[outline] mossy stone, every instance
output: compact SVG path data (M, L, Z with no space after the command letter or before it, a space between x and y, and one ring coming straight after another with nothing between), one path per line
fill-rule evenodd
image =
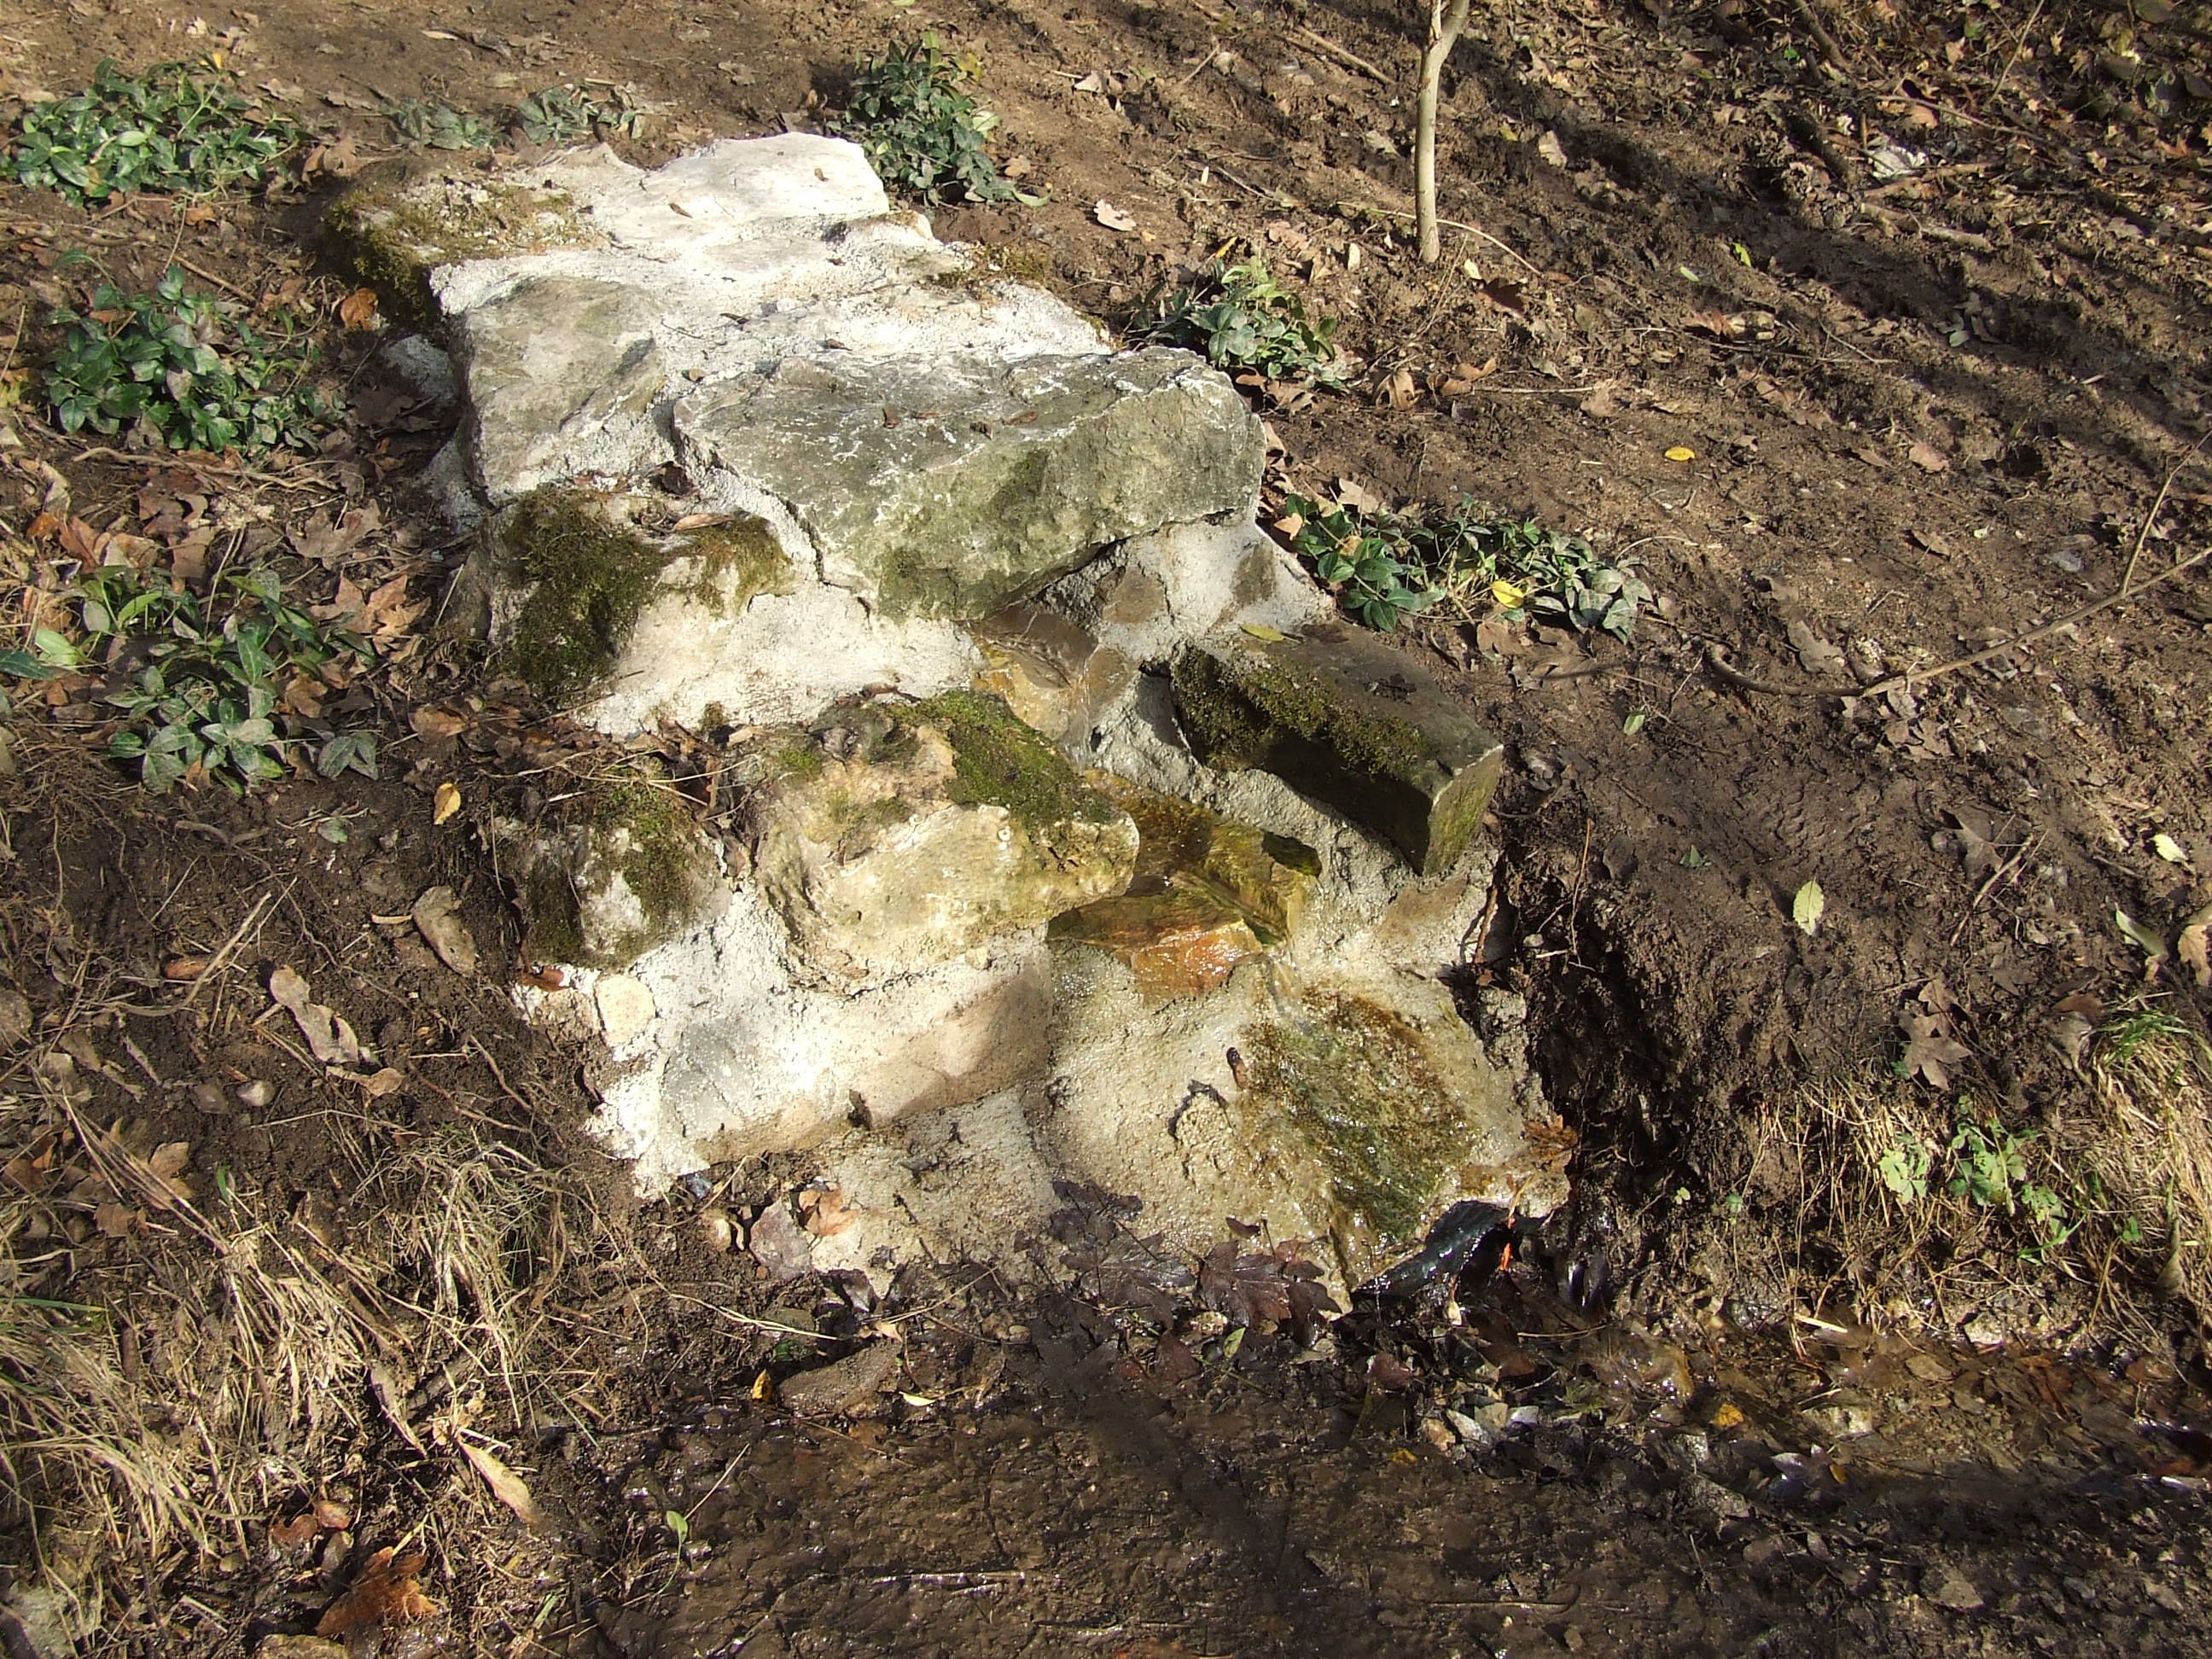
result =
M341 266L357 281L375 290L385 314L408 328L433 336L441 333L443 319L430 284L430 274L442 264L544 252L556 247L595 246L603 240L589 231L568 193L495 179L457 179L438 173L365 182L347 193L325 215L324 229Z
M683 592L716 614L730 614L762 592L789 592L794 583L793 569L769 527L761 520L736 514L714 526L663 537L650 536L629 521L623 501L569 487L532 491L502 514L493 532L498 544L496 564L502 582L527 590L507 629L501 654L505 665L550 702L567 702L587 692L610 672L644 608L664 591Z
M1034 830L1070 821L1097 824L1111 823L1121 815L1110 800L1086 783L1041 733L1019 720L1001 697L987 692L953 690L896 711L892 718L903 726L934 726L945 733L954 757L955 775L951 798L958 805L994 805L1004 808L1025 827Z
M1440 1196L1459 1175L1468 1151L1462 1104L1430 1061L1420 1030L1401 1015L1364 996L1339 993L1322 996L1304 1010L1306 1018L1268 1023L1249 1030L1241 1044L1247 1082L1243 1102L1260 1121L1285 1124L1304 1141L1327 1175L1333 1200L1352 1218L1356 1231L1394 1249L1418 1243Z
M521 896L527 923L525 951L534 961L566 963L602 969L619 969L708 916L717 898L726 895L712 854L688 806L665 781L639 773L592 779L560 806L558 828L541 839L520 878Z
M1265 641L1243 636L1200 643L1181 653L1172 666L1175 708L1192 750L1210 764L1266 770L1395 847L1424 876L1444 875L1462 856L1493 792L1502 768L1502 745L1464 712L1419 664L1369 637L1341 635Z

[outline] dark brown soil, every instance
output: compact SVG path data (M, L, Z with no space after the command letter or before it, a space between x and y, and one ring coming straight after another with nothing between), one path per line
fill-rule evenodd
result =
M234 1559L135 1561L88 1651L228 1654L312 1624L368 1548L428 1535L440 1641L501 1654L1573 1652L2186 1654L2204 1583L2202 1456L2132 1426L2201 1412L2198 1314L2160 1292L2165 1259L2107 1227L2087 1267L2024 1269L2018 1219L1968 1214L1924 1257L1802 1166L1827 1147L1792 1115L1805 1085L1899 1087L1941 1114L1955 1095L2059 1158L2094 1118L2064 1018L2148 1003L2201 1032L2207 991L2173 958L2152 979L2116 910L2166 937L2212 897L2212 783L2205 757L2212 583L2199 570L2008 656L1870 700L1834 690L1971 654L2185 557L2206 532L2203 114L2189 96L2203 33L2185 13L1910 5L1514 5L1480 10L1446 81L1443 263L1410 252L1412 7L824 3L299 3L181 20L139 4L24 0L0 33L0 98L207 48L372 161L393 148L377 103L427 95L489 112L560 78L625 82L658 109L635 154L819 121L857 58L927 23L983 56L982 88L1043 207L942 209L939 234L993 246L1115 326L1159 283L1237 240L1294 278L1361 362L1352 392L1266 410L1284 452L1272 493L1364 489L1395 505L1477 496L1635 554L1664 603L1627 644L1522 634L1501 653L1448 619L1407 631L1512 746L1495 821L1508 875L1480 975L1528 998L1543 1080L1582 1138L1572 1237L1612 1261L1622 1324L1547 1339L1510 1398L1543 1419L1455 1462L1423 1434L1469 1376L1438 1308L1347 1324L1334 1355L1293 1364L1286 1336L1183 1365L1084 1300L907 1285L882 1310L757 1282L747 1260L703 1249L692 1212L774 1196L757 1169L639 1210L576 1136L587 1062L522 1028L506 991L517 929L477 815L580 742L472 682L460 657L426 639L362 705L387 733L384 781L295 781L246 801L143 798L27 708L0 876L4 970L54 1039L94 998L92 1103L280 1218L316 1197L373 1230L380 1156L463 1127L549 1173L580 1246L516 1267L548 1318L547 1393L482 1409L556 1519L526 1535L460 1465L432 1384L268 1480L270 1521L337 1484L359 1521L327 1565L242 1537ZM2 185L0 412L19 424L0 523L21 544L59 473L94 526L144 530L150 467L63 441L14 373L46 349L43 312L84 287L67 249L142 287L175 257L222 287L336 302L313 228L338 181L185 220L151 198L90 215ZM410 580L430 599L459 551L410 485L443 432L372 369L363 337L335 341L357 419L325 457L262 480L204 468L195 487L281 532L374 501L381 526L307 579ZM880 1316L908 1338L894 1420L796 1424L761 1389L850 1347ZM264 987L291 965L408 1079L371 1100L288 1052ZM1966 1058L1948 1091L1897 1075L1901 1019L1940 979ZM487 970L457 976L392 917L440 883L459 894ZM167 1244L92 1232L33 1291L123 1283ZM796 1297L832 1336L783 1348L749 1319ZM1968 1328L2095 1350L2107 1363L1958 1346ZM250 924L187 1011L162 964L216 951ZM1858 1336L1862 1317L1917 1333L1918 1371ZM1870 1441L1798 1413L1863 1402L1882 1420ZM459 738L410 733L408 711L432 701L464 716ZM1370 1391L1377 1346L1413 1362L1415 1383ZM1816 934L1792 924L1791 897L1809 879L1826 893ZM433 823L439 782L459 782L467 810Z

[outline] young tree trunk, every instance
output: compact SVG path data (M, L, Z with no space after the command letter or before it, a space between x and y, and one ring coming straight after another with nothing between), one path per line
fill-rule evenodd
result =
M1419 89L1415 149L1417 222L1419 258L1425 263L1436 263L1441 256L1441 241L1437 222L1436 182L1436 131L1442 69L1468 22L1471 0L1450 0L1448 14L1444 0L1431 0L1427 44L1423 57Z

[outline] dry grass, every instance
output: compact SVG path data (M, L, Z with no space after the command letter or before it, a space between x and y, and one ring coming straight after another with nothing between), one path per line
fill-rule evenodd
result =
M185 1199L163 1177L153 1151L93 1123L67 1070L24 1062L0 1078L0 1161L18 1156L0 1188L0 1534L26 1541L30 1557L15 1564L91 1602L182 1548L215 1559L253 1558L269 1522L296 1513L370 1440L395 1434L442 1458L462 1423L524 1425L557 1387L554 1300L580 1220L604 1251L606 1233L576 1182L470 1126L406 1140L379 1159L335 1210L277 1213L262 1194L235 1189ZM101 1220L123 1237L101 1244Z
M2144 1250L2160 1263L2160 1288L2190 1304L2201 1327L2212 1322L2212 1053L2203 1035L2168 1012L2146 1006L2122 1012L2102 1032L2092 1070L2095 1097L2102 1114L2082 1145L2082 1157Z
M2212 1311L2212 1049L2175 1014L2137 1006L2118 1012L2096 1036L2077 1088L2067 1091L2046 1122L2012 1126L2010 1146L2020 1159L2007 1201L1961 1188L1964 1157L1953 1142L1961 1123L1996 1124L2002 1115L1966 1094L1950 1103L1881 1071L1828 1077L1771 1106L1752 1129L1758 1152L1750 1184L1780 1224L1736 1231L1730 1276L1765 1285L1778 1311L1801 1307L1886 1325L1956 1324L1972 1310L2049 1336L2154 1348L2169 1340L2172 1297L2187 1304L2201 1326ZM2039 1217L2027 1201L2032 1188L2063 1207Z

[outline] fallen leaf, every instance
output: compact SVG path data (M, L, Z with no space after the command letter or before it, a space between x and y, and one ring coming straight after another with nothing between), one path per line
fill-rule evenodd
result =
M308 1510L289 1522L271 1522L268 1528L269 1540L278 1548L293 1549L301 1547L313 1541L323 1529L313 1510Z
M1414 376L1409 368L1401 367L1393 374L1386 390L1386 399L1389 407L1395 409L1411 408L1419 402L1419 393Z
M851 1227L858 1218L856 1212L847 1207L846 1196L842 1188L802 1192L798 1200L806 1231L817 1237L831 1237L843 1232Z
M375 289L363 286L355 290L340 301L337 310L340 319L348 329L367 330L374 327L378 318L379 297Z
M1674 446L1664 451L1664 458L1675 463L1687 463L1696 459L1696 451L1686 446Z
M4 1049L20 1043L28 1037L33 1024L33 1015L27 999L20 992L9 988L0 988L0 1049Z
M138 1211L112 1200L98 1206L94 1217L95 1227L101 1236L109 1238L120 1238L127 1236L135 1229L141 1218Z
M323 1528L331 1531L343 1531L351 1527L353 1516L351 1509L346 1504L326 1499L318 1499L312 1504L310 1512Z
M491 1452L464 1439L459 1442L460 1449L495 1496L517 1516L526 1527L534 1528L543 1525L544 1517L536 1504L528 1486L522 1478Z
M1319 1268L1298 1257L1293 1246L1280 1243L1272 1251L1241 1253L1232 1238L1216 1246L1201 1261L1199 1277L1200 1296L1208 1307L1228 1316L1233 1324L1249 1326L1261 1321L1291 1321L1304 1332L1322 1312L1336 1311L1336 1306L1319 1282Z
M1787 624L1787 636L1807 673L1830 678L1839 676L1846 672L1847 663L1843 651L1822 638L1807 622L1795 619Z
M1382 501L1358 482L1349 477L1341 477L1337 481L1336 492L1338 503L1342 507L1364 514L1377 514L1382 510Z
M317 1060L326 1065L354 1065L361 1060L361 1046L348 1023L337 1017L330 1006L311 1002L309 982L289 966L279 966L271 975L268 987L273 1000L290 1013Z
M2185 866L2189 863L2188 854L2170 834L2160 832L2153 836L2152 848L2160 859L2173 864Z
M1137 222L1132 215L1102 198L1094 204L1093 216L1099 224L1116 232L1128 233L1137 230Z
M468 721L463 715L434 707L424 706L414 709L410 715L410 726L418 737L433 741L451 739L467 728ZM459 805L459 793L457 787L454 791L454 805ZM435 822L443 823L441 817Z
M2115 909L2114 915L2116 925L2125 936L2144 951L2146 957L2146 977L2154 977L2158 968L2168 957L2168 946L2160 933L2137 921L2124 911Z
M1540 158L1553 167L1565 168L1569 165L1568 158L1556 133L1547 131L1537 140L1536 149Z
M1797 890L1792 902L1792 918L1798 928L1808 936L1816 934L1825 912L1825 894L1817 880L1808 880Z
M434 794L434 825L442 826L459 811L463 804L461 793L458 786L449 781L438 784Z
M146 1166L154 1181L165 1189L173 1200L189 1202L193 1195L191 1186L183 1179L183 1172L190 1164L190 1147L188 1142L176 1141L160 1146L146 1160Z
M343 1637L357 1629L408 1622L435 1616L439 1605L421 1592L418 1576L427 1560L422 1554L398 1557L395 1549L388 1546L374 1553L350 1589L323 1613L315 1633L325 1638Z
M465 975L473 975L478 969L477 946L471 933L459 915L459 900L450 886L439 885L428 890L417 899L410 915L416 927L449 969Z
M1908 1010L1899 1019L1908 1042L1901 1063L1906 1076L1918 1075L1940 1091L1950 1087L1950 1068L1970 1059L1972 1052L1950 1036L1948 1018L1941 1014L1915 1013Z
M1242 631L1249 636L1268 642L1281 642L1288 637L1280 630L1264 624L1251 623L1244 623L1240 625Z
M2175 945L2176 953L2184 964L2190 968L2199 988L2212 987L2212 904L2194 912L2181 929Z
M1490 591L1493 601L1500 609L1509 611L1518 609L1527 602L1529 594L1524 587L1504 579L1499 579L1492 582Z
M366 1095L371 1098L380 1098L392 1094L404 1085L405 1080L404 1073L395 1067L386 1066L374 1073L355 1077L355 1080L362 1086Z
M1909 446L1908 457L1914 465L1930 473L1938 473L1947 471L1949 465L1948 459L1941 453L1924 442L1917 441Z

